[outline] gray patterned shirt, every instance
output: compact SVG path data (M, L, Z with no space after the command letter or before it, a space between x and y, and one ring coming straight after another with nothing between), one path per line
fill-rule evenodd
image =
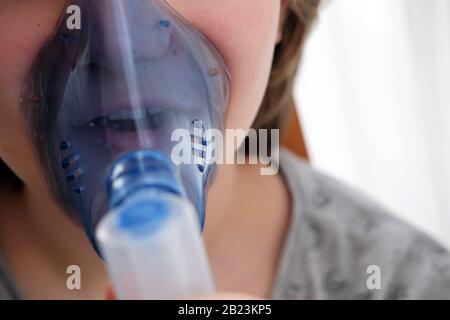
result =
M445 248L427 236L390 215L383 209L365 197L330 178L315 171L287 151L281 153L280 166L289 187L293 200L292 220L279 267L279 271L272 296L276 299L450 299L450 256ZM381 281L376 282L374 276Z

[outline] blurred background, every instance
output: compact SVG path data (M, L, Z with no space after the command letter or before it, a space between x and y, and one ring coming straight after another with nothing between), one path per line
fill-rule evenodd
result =
M304 142L299 151L307 154L314 167L364 192L404 220L428 233L450 248L450 19L450 0L332 0L324 2L319 19L308 41L300 73L296 83L296 98Z

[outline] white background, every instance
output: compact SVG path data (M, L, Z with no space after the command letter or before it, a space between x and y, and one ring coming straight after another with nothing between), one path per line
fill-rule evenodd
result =
M450 248L450 0L332 0L322 10L319 21L308 42L300 74L296 86L296 96L306 140L313 165L368 194L397 215L440 240Z

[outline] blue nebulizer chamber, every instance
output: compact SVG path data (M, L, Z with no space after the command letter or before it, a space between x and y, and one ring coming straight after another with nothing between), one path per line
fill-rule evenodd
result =
M205 159L209 148L215 148L204 134L209 129L222 129L229 95L229 74L221 56L208 39L163 0L69 0L54 31L40 52L30 71L23 91L22 110L30 138L54 199L85 231L94 248L105 258L119 298L175 298L181 295L211 292L212 283L200 235L205 219L206 192L215 167ZM173 163L173 149L181 143L188 146L183 149L193 161L186 163ZM177 141L172 134L178 129L188 132L189 141ZM78 13L80 19L78 24L73 22ZM177 289L169 284L172 279Z

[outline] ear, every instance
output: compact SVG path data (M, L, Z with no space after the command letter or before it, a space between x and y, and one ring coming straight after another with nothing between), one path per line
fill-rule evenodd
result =
M283 34L283 28L287 11L289 6L289 1L291 0L281 0L280 13L279 24L278 29L277 40L277 44L279 44L281 42Z

